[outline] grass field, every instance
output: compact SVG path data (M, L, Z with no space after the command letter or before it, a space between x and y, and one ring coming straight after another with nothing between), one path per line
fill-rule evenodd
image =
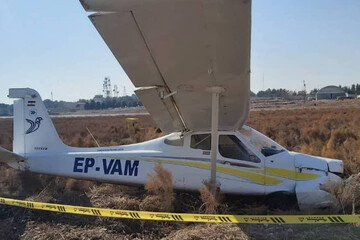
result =
M306 239L353 239L360 238L360 229L352 225L332 225L330 229L327 225L308 226L300 225L274 226L254 225L250 226L165 223L125 220L101 219L93 217L73 216L40 212L0 206L0 239L140 239ZM264 111L252 111L247 124L262 132L290 150L344 160L347 177L360 172L360 108L325 108L323 109L292 109ZM140 210L156 210L158 206L154 202L148 192L143 188L98 183L18 172L0 164L0 195L43 201L82 205ZM101 146L135 143L155 138L161 135L150 116L140 116L139 126L127 128L125 122L125 116L73 118L55 118L54 123L62 140L67 144L74 146L96 146L86 128L91 131ZM259 201L259 203L243 199L224 197L218 211L237 214L264 214L272 212ZM174 211L183 212L200 212L202 203L198 193L176 192L173 207ZM0 119L0 145L10 150L12 146L12 119Z

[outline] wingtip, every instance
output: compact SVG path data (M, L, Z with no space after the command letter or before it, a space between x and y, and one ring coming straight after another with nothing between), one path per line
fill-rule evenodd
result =
M86 11L89 11L90 9L89 4L88 6L85 2L85 0L79 0L81 4Z

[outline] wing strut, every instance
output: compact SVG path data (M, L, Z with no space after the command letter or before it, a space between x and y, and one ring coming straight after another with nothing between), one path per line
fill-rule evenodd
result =
M147 42L143 32L140 27L133 11L130 11L131 14L139 32L147 49L154 64L164 84L164 88L170 93L165 97L170 97L171 102L178 116L181 121L182 126L183 124L183 129L185 129L185 131L188 131L188 129L183 117L180 111L178 106L173 98L174 92L171 91L159 67L149 46L148 42Z
M219 105L220 95L224 90L223 88L219 87L212 87L207 90L212 93L212 111L211 132L211 174L210 181L211 191L214 196L215 196L217 188L216 175L216 168L218 149L218 135L219 113Z

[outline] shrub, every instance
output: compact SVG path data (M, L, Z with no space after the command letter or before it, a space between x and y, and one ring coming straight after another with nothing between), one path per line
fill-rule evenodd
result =
M215 196L212 192L211 189L211 185L208 181L204 181L203 184L203 185L200 189L200 197L203 203L203 204L200 208L200 212L203 212L209 214L214 214L216 213L218 208L220 205L220 188L217 188L216 191Z
M154 167L154 174L150 175L148 181L145 186L145 188L149 195L143 201L141 206L144 210L161 211L171 211L173 208L173 203L175 198L173 188L173 179L171 173L167 170L163 168L162 164L156 163Z

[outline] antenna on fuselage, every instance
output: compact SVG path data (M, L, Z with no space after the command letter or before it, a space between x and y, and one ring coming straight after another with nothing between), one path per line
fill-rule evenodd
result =
M99 144L91 132L88 128L87 126L86 128L87 130L94 141L99 148L100 146Z

